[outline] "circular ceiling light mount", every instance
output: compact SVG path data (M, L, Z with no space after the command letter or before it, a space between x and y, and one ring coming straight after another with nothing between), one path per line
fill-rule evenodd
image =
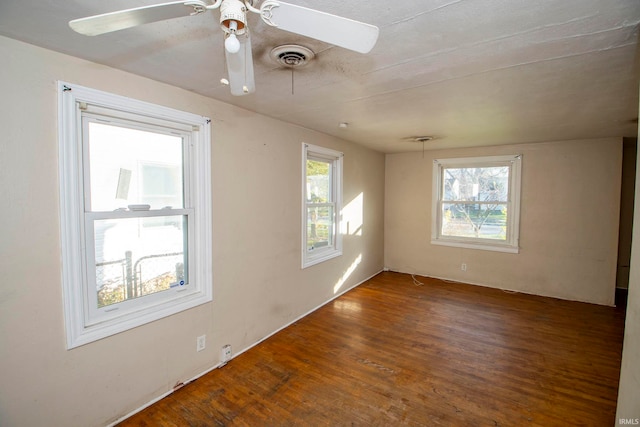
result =
M411 136L403 139L405 141L417 143L422 143L434 140L436 138L433 136Z
M279 65L289 68L298 68L307 65L310 61L314 59L315 55L311 50L303 46L297 45L289 44L278 46L271 50L270 57Z

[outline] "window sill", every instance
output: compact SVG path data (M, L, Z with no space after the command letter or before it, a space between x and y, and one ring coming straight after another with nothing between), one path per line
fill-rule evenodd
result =
M315 256L311 258L311 257L304 259L302 265L302 269L318 264L331 259L342 255L342 251L338 250L332 250L319 254L314 254Z
M432 239L430 244L444 246L457 247L471 249L483 250L507 253L519 253L519 246L503 245L499 245L487 243L479 243L462 241L450 240L440 240Z

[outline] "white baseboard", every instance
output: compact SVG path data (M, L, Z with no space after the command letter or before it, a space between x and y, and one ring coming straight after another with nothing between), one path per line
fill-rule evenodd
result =
M351 290L359 286L363 283L369 280L375 276L386 270L383 269L377 272L356 284L342 291L323 303L303 314L254 343L233 355L232 359L247 351L303 318ZM173 392L179 388L174 388L153 399L147 403L113 422L107 425L107 427L112 427L130 417L143 410L173 393ZM219 363L214 366L207 369L182 384L180 388L184 386L229 362Z
M254 347L279 332L295 323L299 320L305 317L351 290L359 286L363 283L369 280L382 272L384 270L381 270L359 282L351 287L344 290L318 306L301 315L258 341L242 350L234 356L234 357L243 353Z
M428 274L411 272L392 269L388 271L404 274L414 275L436 279L446 282L465 284L500 290L509 293L519 293L528 295L545 297L568 301L579 302L604 306L613 307L616 305L610 304L592 301L557 295L544 293L538 293L527 290L519 289L512 289L504 287L471 280L452 279L446 277Z

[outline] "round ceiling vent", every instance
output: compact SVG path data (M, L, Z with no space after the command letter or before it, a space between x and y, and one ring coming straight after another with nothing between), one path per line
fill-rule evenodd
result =
M303 46L297 45L282 45L272 49L270 55L273 60L278 64L289 68L305 66L315 57L315 54L309 49Z

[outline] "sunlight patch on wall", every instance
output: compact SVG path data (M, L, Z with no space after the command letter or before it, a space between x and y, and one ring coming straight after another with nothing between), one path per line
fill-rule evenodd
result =
M362 235L363 215L363 194L362 192L357 196L342 209L341 234L346 235L355 235L360 236Z
M349 267L338 281L334 287L334 294L337 294L338 292L342 287L346 281L351 275L355 270L360 263L362 259L362 254L360 254Z

